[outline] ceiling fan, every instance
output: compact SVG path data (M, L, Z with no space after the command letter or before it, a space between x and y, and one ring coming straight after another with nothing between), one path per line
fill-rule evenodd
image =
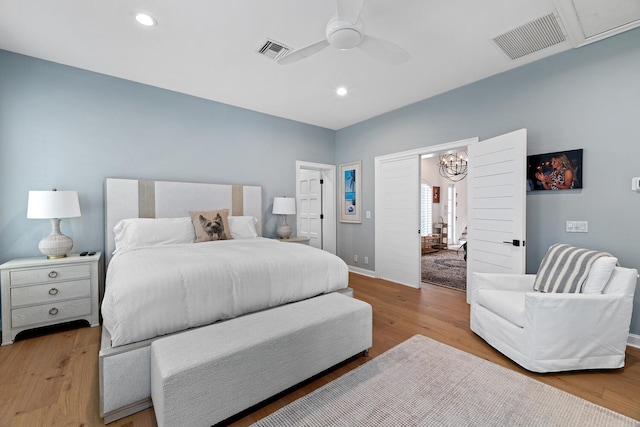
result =
M403 49L390 41L379 39L365 34L363 21L359 18L365 0L337 0L337 15L329 21L326 27L326 38L282 57L277 62L282 65L293 63L319 52L329 46L342 50L358 48L373 58L390 65L399 65L410 59L410 55Z

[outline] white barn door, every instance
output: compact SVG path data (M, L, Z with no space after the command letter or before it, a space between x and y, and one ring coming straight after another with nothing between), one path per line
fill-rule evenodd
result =
M375 226L376 268L376 277L417 288L420 288L420 236L419 232L420 192L420 159L418 154L412 154L405 157L389 159L376 158L375 171L376 199L375 203L377 216Z
M469 286L473 272L512 273L524 273L526 266L526 145L527 133L526 128L473 144L468 147L469 162L468 187L468 231L467 282ZM467 302L471 293L467 292Z

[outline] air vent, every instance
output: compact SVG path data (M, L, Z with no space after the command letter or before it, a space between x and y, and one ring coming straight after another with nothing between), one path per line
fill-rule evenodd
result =
M258 49L258 53L273 59L277 60L281 57L287 54L291 49L280 43L267 39L267 41L263 44L261 48Z
M543 17L516 28L508 32L494 38L493 40L504 52L508 56L513 60L546 48L565 41L566 38L554 14L552 13Z

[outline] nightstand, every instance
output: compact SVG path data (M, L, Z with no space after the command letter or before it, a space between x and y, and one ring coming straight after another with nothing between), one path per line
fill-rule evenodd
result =
M311 238L307 237L291 237L287 239L277 239L281 242L292 243L299 243L308 245Z
M102 254L98 252L91 256L82 256L73 253L64 258L49 260L44 257L16 259L0 265L0 273L2 304L2 345L12 344L17 334L25 330L76 320L85 320L92 326L99 326L99 304L103 291Z

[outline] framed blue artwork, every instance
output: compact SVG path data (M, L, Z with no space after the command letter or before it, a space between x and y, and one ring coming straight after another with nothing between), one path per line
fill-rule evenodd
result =
M340 165L339 171L340 181L340 193L341 197L340 208L340 222L355 223L362 223L361 206L361 161L349 163Z

